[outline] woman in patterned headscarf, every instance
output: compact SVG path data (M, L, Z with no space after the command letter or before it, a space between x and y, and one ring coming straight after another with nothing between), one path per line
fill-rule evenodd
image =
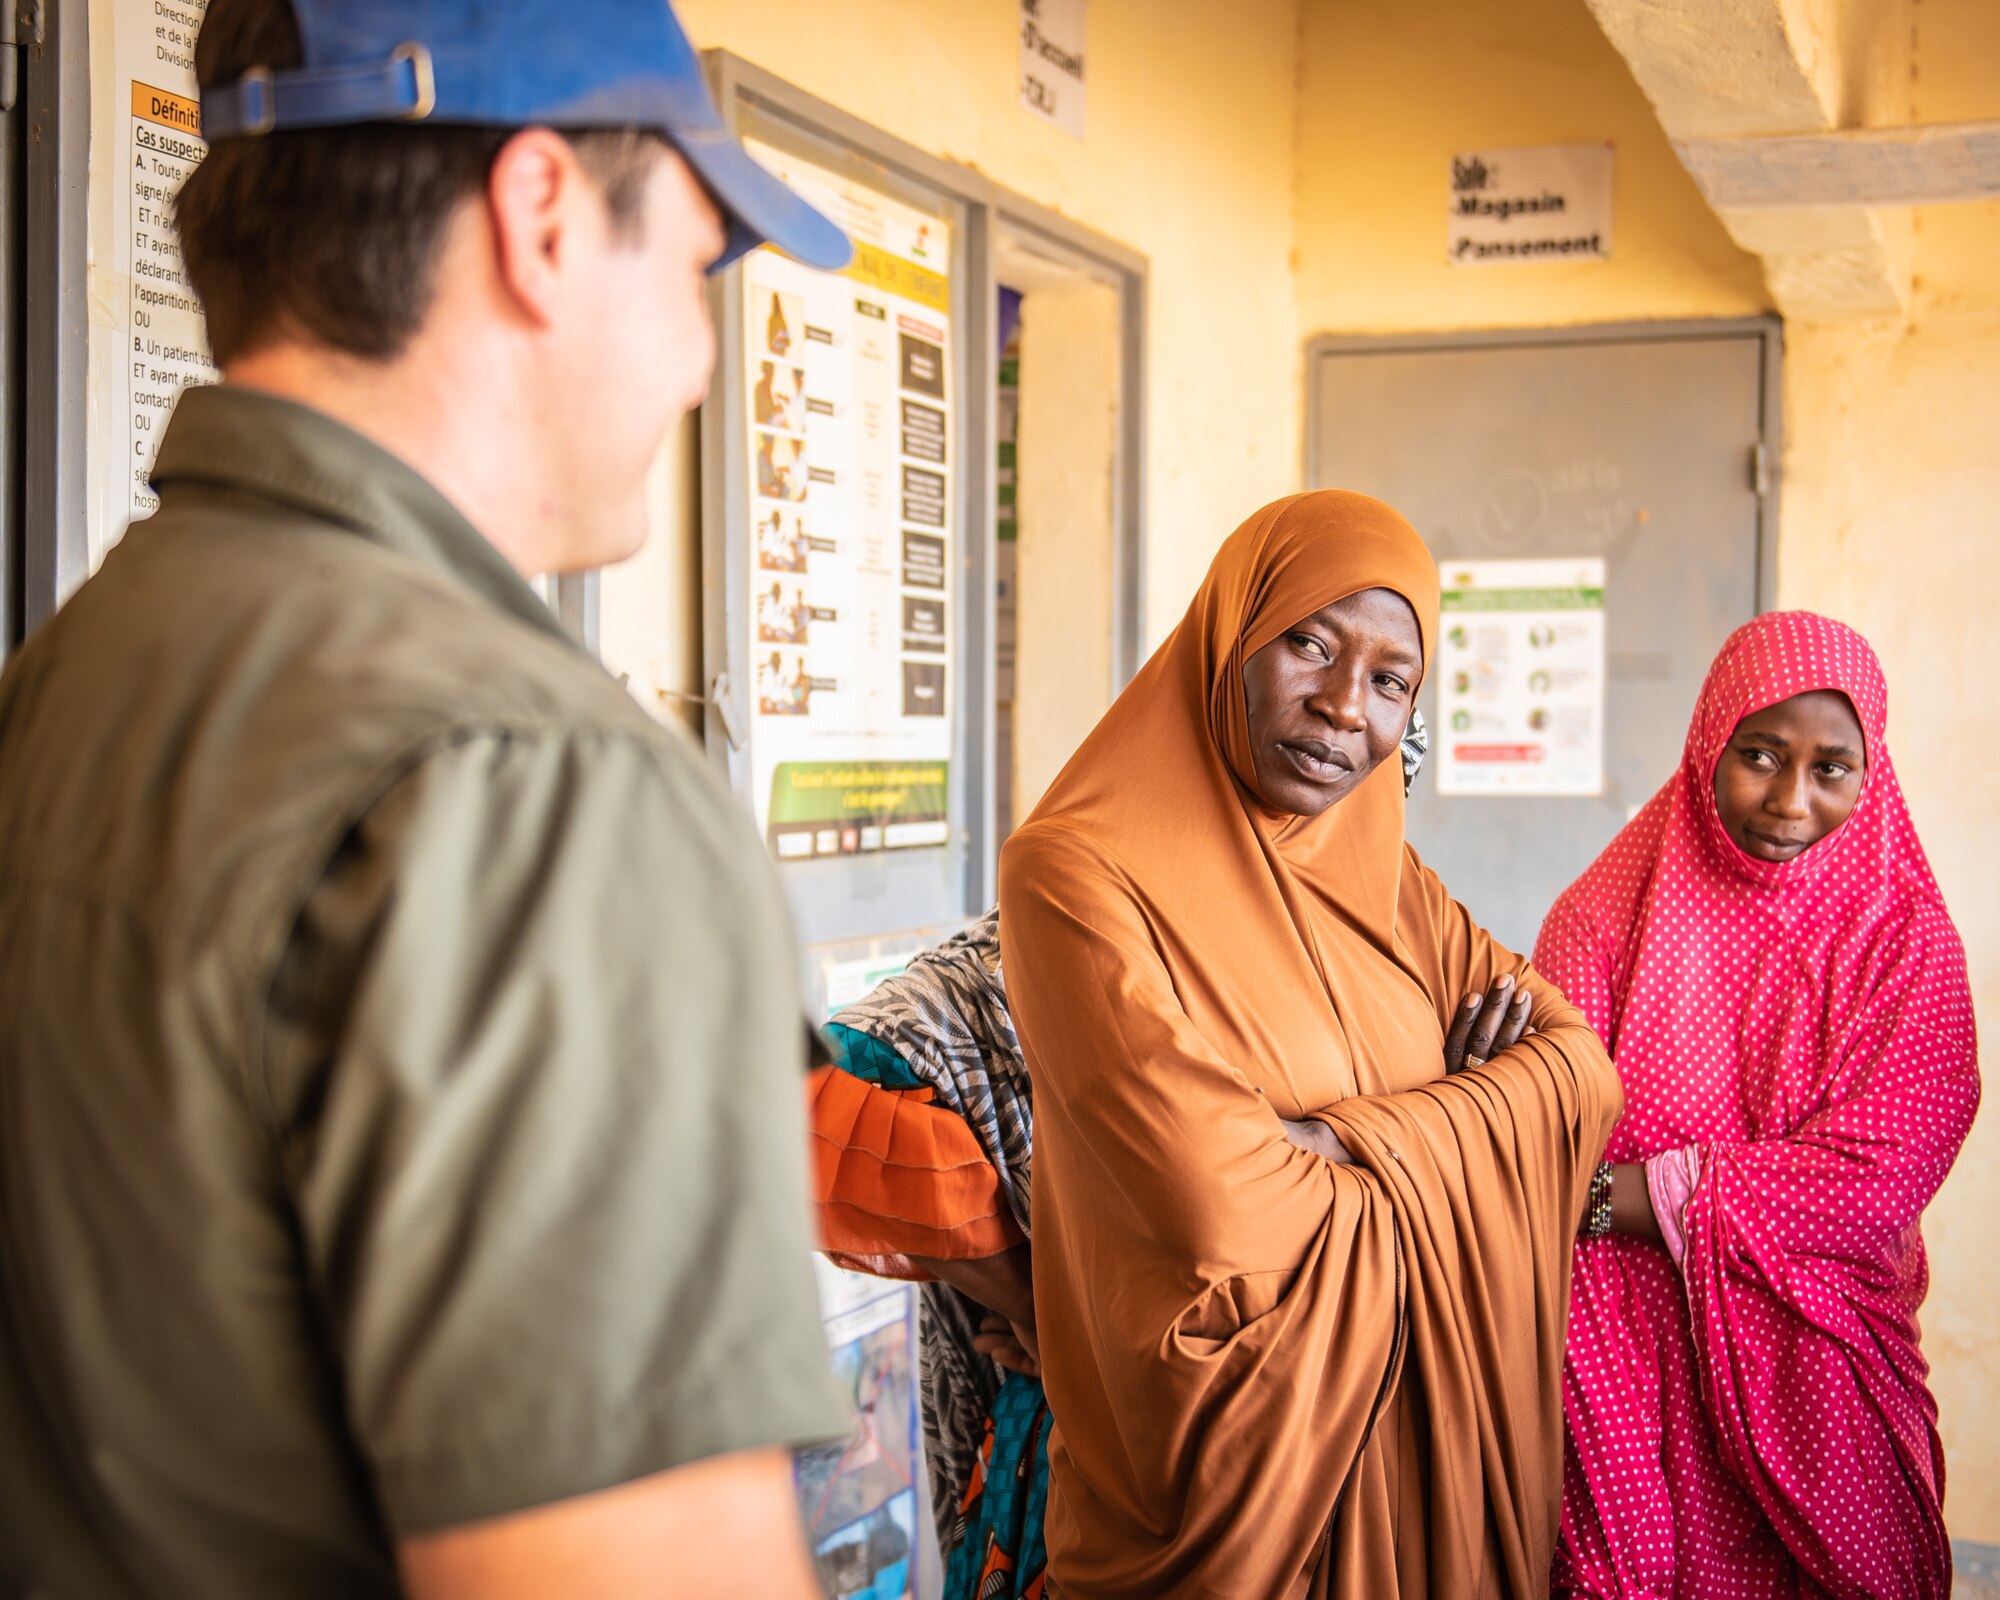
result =
M1824 617L1794 612L1757 618L1724 644L1698 701L1680 770L1551 910L1535 956L1610 1045L1627 1095L1587 1239L1577 1247L1564 1393L1569 1438L1555 1591L1563 1596L1714 1600L1941 1596L1950 1586L1950 1554L1941 1513L1943 1463L1915 1318L1928 1281L1918 1217L1951 1166L1978 1104L1976 1045L1964 954L1906 809L1885 739L1886 693L1876 656L1855 632Z

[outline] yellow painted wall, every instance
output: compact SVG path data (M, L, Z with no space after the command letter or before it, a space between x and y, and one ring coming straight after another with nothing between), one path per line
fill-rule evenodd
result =
M698 45L726 48L927 151L964 164L1147 255L1150 265L1145 641L1149 648L1176 622L1216 545L1251 509L1299 485L1303 333L1745 314L1767 308L1757 264L1726 237L1677 163L1642 96L1579 0L1370 0L1240 0L1223 23L1203 0L1092 0L1089 136L1078 143L1016 105L1015 0L682 0L679 9ZM1454 149L1610 137L1619 144L1613 262L1452 269L1443 253L1448 158Z
M1768 309L1759 264L1731 241L1674 155L1645 97L1580 0L1377 0L1306 1L1302 14L1299 110L1298 299L1303 333L1400 331L1754 314ZM1616 143L1612 259L1606 262L1536 262L1468 267L1448 265L1445 252L1449 162L1454 151L1608 139Z
M1296 0L1238 0L1221 10L1207 0L1094 0L1089 9L1088 138L1079 142L1017 106L1018 0L680 0L678 10L699 46L726 48L922 149L966 165L1149 256L1147 641L1156 641L1178 620L1214 549L1249 511L1295 486L1301 418L1291 275Z
M1890 742L1920 832L1966 945L1978 1013L1990 1036L2000 1009L2000 705L1987 683L1986 663L2000 602L2000 283L2000 202L1920 209L1916 218L1914 311L1908 325L1790 329L1786 389L1787 437L1780 575L1781 603L1835 614L1865 632L1882 657L1891 688ZM1947 1519L1955 1536L2000 1545L2000 1259L1993 1242L2000 1207L2000 1095L1991 1095L1956 1168L1925 1222L1934 1280L1922 1321L1948 1456ZM1923 0L1913 8L1912 117L1923 123L2000 117L2000 9L1987 0Z
M2000 705L1985 682L1987 647L2000 606L1996 521L2000 514L2000 310L1921 313L1910 330L1795 330L1790 342L1786 388L1788 427L1780 582L1781 604L1834 614L1863 631L1883 659L1891 691L1890 742L1913 815L1967 949L1978 1013L1989 1034L2000 1013L2000 851L1994 821L2000 798ZM1922 1322L1949 1460L1948 1520L1956 1536L2000 1544L2000 1259L1994 1250L1994 1218L2000 1215L2000 1115L1992 1096L1926 1225L1934 1282ZM1993 219L1992 248L2000 251L2000 218Z

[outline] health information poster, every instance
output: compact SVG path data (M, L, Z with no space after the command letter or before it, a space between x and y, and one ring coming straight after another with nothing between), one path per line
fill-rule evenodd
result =
M948 778L953 740L954 429L949 227L943 220L842 176L751 140L752 154L846 228L857 257L843 275L819 274L766 247L743 266L748 494L751 528L749 613L752 795L759 824L780 862L942 845L949 839Z
M1604 619L1605 566L1602 558L1456 561L1442 564L1442 642L1439 654L1439 794L1447 796L1594 796L1602 793L1606 670Z
M191 57L208 0L116 0L109 8L109 39L93 38L93 96L102 96L93 137L111 136L107 163L93 150L91 208L92 246L88 277L91 332L88 541L93 570L132 518L148 516L158 507L149 479L160 438L182 387L214 381L201 314L185 278L170 211L174 195L205 153Z
M823 1257L814 1258L832 1366L855 1408L856 1428L845 1442L798 1453L794 1477L807 1533L822 1582L831 1596L864 1596L871 1600L913 1600L920 1517L928 1516L928 1493L920 1482L922 1470L916 1297L909 1283L874 1278L836 1268Z
M921 1404L918 1392L918 1297L913 1283L852 1272L817 1254L813 1259L825 1333L836 1378L848 1392L858 1418L853 1434L842 1443L799 1453L795 1465L795 1485L822 1581L832 1596L864 1596L871 1600L916 1600L916 1553L927 1535L928 1489L921 1481ZM822 963L828 1018L905 969L915 952Z

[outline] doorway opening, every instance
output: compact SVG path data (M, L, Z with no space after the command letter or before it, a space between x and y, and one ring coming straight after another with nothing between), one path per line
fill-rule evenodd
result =
M1135 601L1120 536L1125 485L1126 321L1121 285L1104 267L1025 230L1001 228L995 242L997 364L994 557L993 796L996 844L1024 819L1111 701L1130 669L1120 645L1121 619Z

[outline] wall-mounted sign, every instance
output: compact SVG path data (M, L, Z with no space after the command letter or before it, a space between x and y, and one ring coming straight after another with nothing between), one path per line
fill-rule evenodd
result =
M1605 562L1600 558L1465 561L1441 563L1443 636L1439 653L1438 792L1446 796L1594 796L1602 793L1606 670L1604 619Z
M834 1376L848 1392L857 1420L853 1435L842 1443L798 1453L794 1479L816 1566L828 1594L884 1600L908 1600L915 1592L913 1578L920 1517L926 1515L927 1494L920 1483L921 1447L916 1296L909 1284L840 1270L818 1255L814 1260Z
M752 795L760 828L780 862L943 845L949 840L949 764L955 730L952 683L955 453L949 223L867 186L754 141L755 156L847 229L857 253L844 275L821 274L765 248L743 270L751 559L749 565Z
M1020 104L1081 140L1085 132L1087 0L1020 0Z
M214 381L201 314L185 279L170 207L181 183L205 154L192 58L207 0L118 0L110 9L109 50L93 50L93 96L103 96L111 115L97 114L97 127L113 134L112 160L92 159L88 473L88 542L93 569L132 518L150 515L157 505L148 477L174 401L186 384Z
M1451 158L1446 257L1454 265L1609 258L1612 239L1613 146L1608 142L1465 152Z
M824 1009L828 1016L862 999L882 983L904 972L917 952L907 949L895 954L871 956L846 960L827 959L820 963L824 994Z

